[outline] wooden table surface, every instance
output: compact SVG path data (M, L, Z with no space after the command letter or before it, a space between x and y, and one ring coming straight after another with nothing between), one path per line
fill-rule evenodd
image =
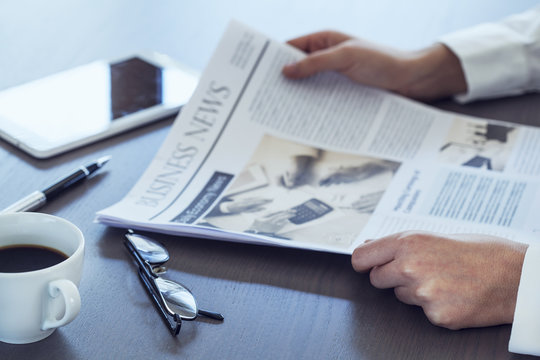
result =
M85 264L81 285L82 309L75 321L59 329L46 340L26 345L0 344L0 359L410 359L525 359L507 351L510 326L452 331L431 325L420 308L399 303L391 290L378 290L371 286L367 275L353 272L348 256L316 252L159 235L155 235L171 252L167 276L190 287L202 307L221 312L227 317L223 323L201 319L184 323L177 339L171 336L152 305L122 244L124 230L105 227L93 222L95 212L121 199L141 175L164 139L172 122L171 118L47 160L36 160L4 142L0 142L0 209L30 192L42 188L79 165L103 155L111 154L114 158L95 176L39 210L63 217L80 227L86 238ZM538 1L511 2L479 0L472 5L465 1L329 1L275 1L263 4L247 1L105 1L52 1L8 0L0 3L0 89L103 57L109 58L141 50L156 50L170 55L198 70L203 69L230 18L235 18L255 27L280 41L315 30L333 28L383 43L404 48L417 48L428 44L446 32L525 9ZM540 94L462 105L447 100L433 104L442 108L474 115L540 126Z

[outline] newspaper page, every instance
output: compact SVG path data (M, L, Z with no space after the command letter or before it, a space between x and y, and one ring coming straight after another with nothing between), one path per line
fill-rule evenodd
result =
M337 73L327 72L302 80L289 80L281 75L281 67L306 55L296 49L275 41L237 22L231 22L201 78L195 93L176 119L165 141L144 174L121 201L99 212L95 220L108 225L222 240L275 245L348 254L363 240L405 230L488 233L526 242L533 241L538 227L532 215L537 212L540 166L540 131L535 128L470 117L438 110L391 93L357 84Z

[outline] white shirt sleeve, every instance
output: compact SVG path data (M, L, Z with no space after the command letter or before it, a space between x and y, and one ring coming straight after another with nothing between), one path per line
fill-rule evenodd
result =
M467 102L478 99L522 94L527 92L540 90L540 5L523 13L509 17L498 23L487 23L459 31L444 36L439 40L452 50L460 60L465 76L468 87L467 93L456 96L456 100L460 102Z
M509 345L509 352L540 356L540 283L539 279L540 273L540 245L530 245L527 250L523 264L512 328Z

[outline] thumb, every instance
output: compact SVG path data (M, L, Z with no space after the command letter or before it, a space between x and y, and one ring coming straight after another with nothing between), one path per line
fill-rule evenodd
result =
M281 72L287 77L293 79L298 79L308 77L323 71L336 70L342 67L342 58L339 54L337 48L332 48L315 52L308 55L304 58L295 63L284 66Z

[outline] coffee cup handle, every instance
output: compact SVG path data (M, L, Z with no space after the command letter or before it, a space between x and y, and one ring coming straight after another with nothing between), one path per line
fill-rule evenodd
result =
M63 316L61 319L57 319L51 314L47 314L41 328L43 330L53 329L67 324L73 320L79 313L81 304L80 295L77 288L73 282L65 279L51 281L48 285L48 295L53 298L55 298L62 294L65 306L65 311Z

